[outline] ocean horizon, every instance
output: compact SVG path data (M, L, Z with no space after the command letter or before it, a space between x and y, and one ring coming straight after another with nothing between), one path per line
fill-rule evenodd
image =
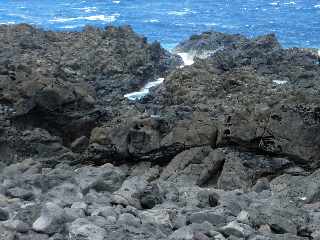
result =
M147 37L149 41L159 41L165 48L170 49L193 34L198 34L205 31L218 31L228 33L239 33L251 37L274 32L284 47L307 47L320 48L320 0L298 0L293 1L287 0L266 0L256 1L252 0L240 1L225 1L219 0L215 1L203 0L194 1L186 0L182 1L126 0L91 0L74 1L68 0L58 0L53 2L48 0L17 1L0 0L0 24L9 24L26 23L49 30L62 31L79 31L86 25L91 25L99 27L104 27L110 25L131 25L136 32Z

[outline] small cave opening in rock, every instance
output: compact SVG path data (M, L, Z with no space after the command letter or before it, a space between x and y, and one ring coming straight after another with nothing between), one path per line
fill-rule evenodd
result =
M61 138L63 145L69 147L74 140L82 136L90 137L91 130L96 127L97 123L93 121L89 120L83 121L74 121L68 117L62 114L58 113L48 113L48 112L36 107L27 114L14 117L12 120L13 125L18 129L22 131L26 130L30 130L36 128L41 128L49 132L53 136L57 136Z

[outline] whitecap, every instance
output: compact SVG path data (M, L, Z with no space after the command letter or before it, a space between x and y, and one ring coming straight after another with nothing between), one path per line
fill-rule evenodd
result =
M97 8L95 7L84 7L82 8L74 8L72 9L80 10L87 13L96 12L97 10Z
M143 22L148 23L158 23L161 21L157 19L149 19L151 20L146 20Z
M314 8L320 8L320 4L316 5L315 4Z
M168 15L183 16L194 12L190 11L192 10L188 8L184 8L184 9L181 10L183 11L170 11L169 10Z
M286 5L295 5L297 3L293 1L284 3Z
M151 88L154 87L155 87L163 83L164 79L165 78L160 78L155 81L150 82L145 85L141 90L124 95L124 97L132 101L139 100L143 98L144 97L149 94Z
M273 80L273 82L279 85L285 84L289 81L283 80Z
M16 17L24 19L29 19L32 17L22 14L17 14L11 13L7 15L11 16Z
M62 29L74 29L80 27L80 25L66 25L58 28Z
M113 15L109 16L103 15L94 15L96 16L92 16L84 17L85 20L96 21L115 21L116 19L117 18Z
M112 15L99 15L87 16L83 16L72 18L55 18L48 21L53 22L61 22L59 23L74 21L82 20L97 21L112 22L116 21L117 17L121 16L119 15L121 14L114 14Z
M58 18L54 17L56 18L49 20L49 22L60 22L61 23L71 21L75 21L83 18L78 17L76 18Z
M12 21L8 21L10 22L0 22L0 25L5 25L12 24L16 24L16 22Z
M277 2L272 2L271 1L270 5L276 6L280 4Z
M307 197L299 197L299 199L303 201L307 200Z
M219 24L215 23L206 23L203 25L208 26L217 26Z
M183 16L187 14L188 14L188 12L176 11L171 11L167 13L170 15Z
M121 2L119 1L111 1L115 4L119 4Z
M176 54L179 55L182 59L184 63L184 65L180 67L192 65L194 62L194 54L189 53L185 52L181 52Z

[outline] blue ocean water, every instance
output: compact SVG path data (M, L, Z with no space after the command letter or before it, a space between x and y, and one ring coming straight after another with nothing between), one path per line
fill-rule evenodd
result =
M46 29L59 30L80 30L84 25L89 24L98 26L115 25L132 25L135 31L148 37L149 41L159 40L165 47L170 48L193 34L209 30L213 30L231 33L240 33L250 36L254 36L272 32L276 33L284 47L296 46L301 47L315 47L320 48L320 0L175 0L55 0L0 0L0 24L26 22Z

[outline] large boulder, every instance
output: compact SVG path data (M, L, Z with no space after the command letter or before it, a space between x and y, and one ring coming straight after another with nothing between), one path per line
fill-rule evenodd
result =
M286 158L266 156L261 154L257 154L252 152L241 151L231 148L225 148L221 150L223 150L225 157L225 161L218 179L217 183L217 187L226 190L230 190L239 189L248 190L256 184L260 178L267 178L271 179L289 169L295 164Z
M109 127L97 128L93 129L90 140L91 144L88 150L88 153L91 159L95 159L93 155L100 156L94 153L100 150L101 158L108 159L118 160L129 159L155 161L163 160L167 161L179 153L185 150L193 147L208 146L215 146L217 135L217 129L214 122L207 118L203 119L198 117L195 117L189 120L183 120L177 121L170 126L170 119L141 116L140 118L130 118L119 125Z
M224 162L224 155L219 149L215 150L208 146L204 147L192 148L189 150L187 150L177 155L166 167L163 171L160 178L164 181L168 181L183 186L198 185L202 186L208 182L212 179L217 179Z
M283 199L290 199L290 201L297 203L301 202L309 204L316 203L320 201L320 169L308 176L294 176L287 174L282 175L272 180L270 184L271 188L275 195Z
M126 173L119 168L117 168L110 164L106 164L99 167L93 167L85 166L80 168L76 170L77 174L76 179L77 184L80 186L82 192L85 193L89 192L90 189L93 189L97 191L104 191L113 192L119 189L126 177Z

